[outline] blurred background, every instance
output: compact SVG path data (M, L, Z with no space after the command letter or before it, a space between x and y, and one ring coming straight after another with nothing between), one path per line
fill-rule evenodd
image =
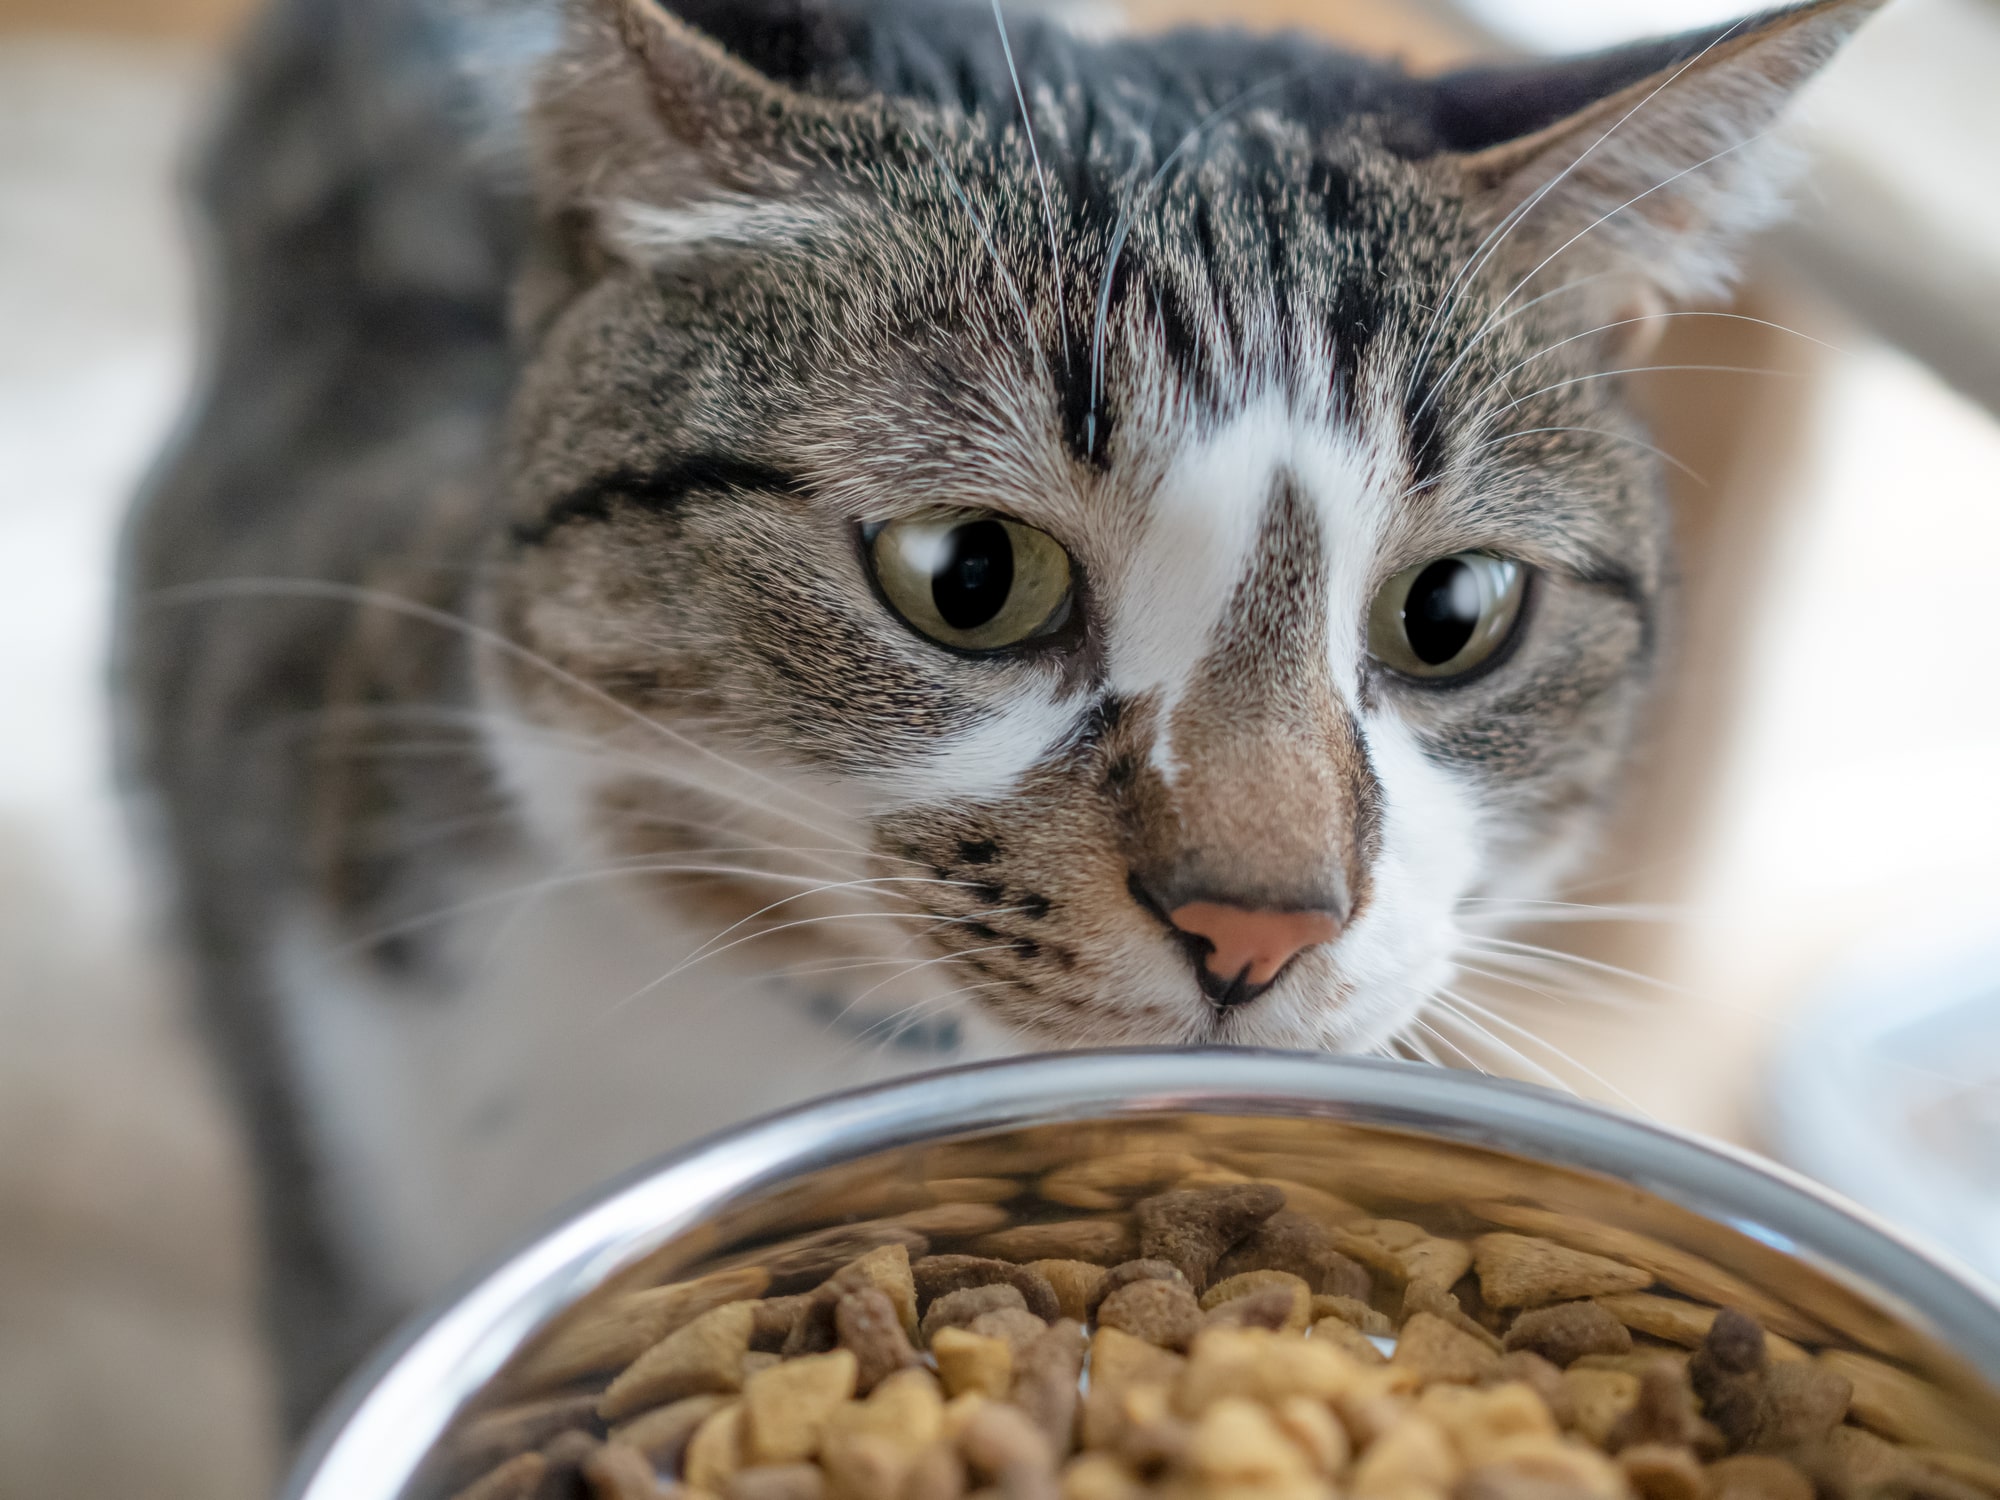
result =
M1552 922L1553 938L1590 956L1491 998L1480 1062L1781 1154L2000 1271L2000 592L2000 103L2000 5L1991 0L1896 0L1813 94L1803 130L1816 156L1798 223L1758 248L1745 306L1811 337L1758 334L1741 362L1783 367L1765 382L1663 377L1656 391L1664 443L1702 476L1683 487L1692 617L1681 673L1621 837L1587 900L1641 901L1644 918L1618 930ZM105 1495L241 1500L267 1492L277 1465L249 1306L251 1272L239 1155L182 1015L175 967L125 843L107 766L103 660L116 522L175 418L197 363L196 285L177 183L248 0L0 0L0 871L0 1500ZM1142 20L1217 15L1323 24L1428 65L1472 50L1585 48L1736 13L1730 0L1318 0L1140 0Z

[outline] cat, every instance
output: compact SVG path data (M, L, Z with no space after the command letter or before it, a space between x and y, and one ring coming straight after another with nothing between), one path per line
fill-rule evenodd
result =
M1786 154L1765 138L1789 100L1877 2L1829 0L1589 57L1416 76L1306 37L1203 28L1138 36L944 0L278 0L248 45L202 181L217 273L206 389L129 527L120 640L125 760L171 865L209 1022L257 1156L288 1419L302 1422L384 1328L609 1173L752 1113L868 1078L1011 1050L1131 1043L1386 1051L1452 978L1472 902L1548 897L1584 856L1633 744L1672 624L1670 528L1656 459L1620 389L1673 309L1724 290L1738 246L1779 211Z

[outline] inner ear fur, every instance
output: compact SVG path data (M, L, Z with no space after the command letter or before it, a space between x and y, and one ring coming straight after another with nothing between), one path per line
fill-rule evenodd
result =
M565 207L619 196L659 206L679 206L721 193L768 195L787 191L846 123L843 107L787 88L757 72L651 0L568 0L564 47L545 78L535 109L543 192Z
M1535 123L1538 101L1574 92L1579 80L1611 90L1508 139L1459 152L1451 159L1478 221L1495 235L1499 262L1525 277L1542 268L1562 281L1611 272L1607 309L1624 308L1641 338L1648 324L1647 298L1681 301L1726 290L1743 240L1778 217L1795 154L1770 136L1789 102L1884 0L1816 0L1723 27L1518 73L1523 95L1510 95L1505 69L1442 78L1438 86L1446 109L1465 112L1470 98L1491 114Z
M727 232L735 214L760 203L797 204L806 218L812 189L862 134L883 128L866 106L807 94L764 75L652 0L565 0L563 44L542 78L531 116L534 175L542 229L534 260L516 296L515 325L529 341L570 298L614 264L657 260L658 241L629 233L634 210L662 215L656 225L691 210L695 228ZM723 210L719 217L700 215L705 208Z

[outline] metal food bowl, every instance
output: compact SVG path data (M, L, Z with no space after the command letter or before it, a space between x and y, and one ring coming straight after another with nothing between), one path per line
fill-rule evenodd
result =
M959 1249L999 1229L1077 1218L1090 1194L1050 1186L1089 1180L1091 1164L1152 1154L1181 1174L1205 1169L1282 1181L1305 1202L1340 1202L1456 1235L1511 1229L1615 1256L1652 1271L1664 1291L1749 1311L1773 1332L1839 1359L1856 1381L1855 1418L1912 1446L2000 1461L2000 1303L1993 1290L1822 1190L1757 1159L1527 1086L1410 1064L1273 1053L1150 1050L1067 1054L952 1070L826 1100L699 1143L632 1178L487 1274L358 1377L314 1441L285 1493L297 1500L434 1500L455 1483L442 1457L455 1423L524 1394L523 1375L561 1334L613 1298L754 1259L766 1265L867 1242L870 1233L917 1230L938 1250Z

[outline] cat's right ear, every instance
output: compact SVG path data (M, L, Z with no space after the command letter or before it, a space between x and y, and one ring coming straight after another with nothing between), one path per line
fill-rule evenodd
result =
M1643 305L1682 301L1723 291L1733 278L1737 251L1748 235L1777 217L1795 155L1771 136L1790 100L1884 0L1806 0L1731 24L1573 59L1467 70L1435 81L1439 120L1476 218L1490 231L1493 251L1503 269L1524 278L1544 273L1554 281L1596 282L1601 293Z
M856 106L801 92L766 77L651 0L567 0L565 43L541 82L532 122L536 187L545 223L564 241L563 253L579 276L610 259L646 262L697 242L785 232L801 217L807 187L822 177L855 125Z

